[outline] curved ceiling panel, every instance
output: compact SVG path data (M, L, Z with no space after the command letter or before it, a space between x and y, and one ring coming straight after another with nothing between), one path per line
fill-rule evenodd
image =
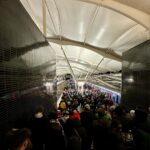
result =
M107 8L101 7L100 6L96 16L92 26L88 35L87 38L86 42L98 47L107 48L111 47L111 46L122 34L123 33L129 29L133 26L137 24L137 23L133 21L125 16Z
M53 20L51 17L51 15L52 15L46 2L47 1L37 0L39 1L35 0L20 0L25 8L32 18L35 23L41 31L42 33L46 32L44 33L48 36L55 36L58 31L56 31L56 27L54 27L58 24L55 23L54 25ZM50 6L52 6L53 3L52 2ZM57 16L59 15L55 15L55 19Z
M59 74L60 76L65 74L67 73L65 72L70 73L69 68L65 68L61 67L62 68L58 68L56 69L56 73L57 77Z
M73 58L77 61L82 60L90 64L94 64L93 65L100 63L99 62L103 57L95 52L94 52L91 50L90 50L83 48L75 46L71 46L71 45L69 46L63 46L63 48L65 51L66 55L69 60L69 58ZM61 46L57 44L51 43L50 42L51 47L56 50L56 54L57 56L61 56L64 57L64 55L61 49Z
M46 16L46 36L51 37L52 37L51 31L52 32L56 35L60 35L60 21L58 9L56 4L55 0L42 0L45 5L43 6L45 6ZM50 29L52 30L49 30Z
M30 0L20 0L30 15L41 31L49 41L51 48L55 50L57 55L57 75L69 73L70 69L67 61L69 62L74 74L81 75L79 74L96 73L116 72L121 70L121 57L122 53L134 47L150 38L149 32L148 30L150 21L149 12L147 9L149 5L148 0L141 1L139 0L122 1L118 0L107 0L103 1L95 0ZM49 56L46 56L46 52L43 51L43 54L39 55L38 53L36 54L44 58L38 58L44 60ZM124 11L130 11L127 13ZM139 3L136 5L137 1ZM120 6L119 8L116 6Z
M42 10L42 6L41 8L42 4L42 1L31 0L33 1L27 0L21 0L21 2L25 8L32 18L37 26L38 26L40 30L43 30L43 26L42 22L43 24L42 17L43 19ZM36 1L36 3L34 2Z
M90 64L94 64L92 65L96 64L101 60L102 56L98 54L97 53L87 49L75 46L65 46L65 51L67 56L70 57L76 57L76 59L80 59L85 61L89 63Z
M89 3L73 0L38 0L40 1L32 0L21 0L21 1L40 29L45 35L47 37L55 38L56 37L64 37L68 39L89 44L89 45L94 46L98 48L104 48L109 49L116 50L118 54L122 55L122 51L118 52L120 43L127 43L131 45L135 46L141 43L141 41L145 41L145 37L140 38L140 40L135 40L134 44L129 42L128 38L125 35L129 37L138 37L142 27L144 32L145 28L135 22L131 19L117 12L107 8ZM139 26L134 33L129 31L137 25ZM123 51L127 50L132 47L129 46Z
M100 67L106 68L111 72L117 72L121 70L122 68L122 63L121 62L117 62L117 61L106 58L105 58L99 66L99 67L102 66Z
M68 1L64 0L63 2L59 0L56 0L56 4L58 7L58 9L60 17L60 26L61 30L60 35L64 36L65 37L76 41L80 41L83 42L85 38L85 36L88 30L89 25L92 19L92 15L95 11L96 7L96 5L94 5L86 3L74 1Z
M135 46L136 46L141 43L147 40L148 40L149 36L149 31L147 30L143 27L138 24L134 26L125 32L116 40L111 47L111 49L115 50L115 52L121 55L122 55L123 52L128 50Z

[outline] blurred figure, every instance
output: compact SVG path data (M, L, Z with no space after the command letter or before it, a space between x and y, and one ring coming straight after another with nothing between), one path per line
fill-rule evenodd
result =
M44 115L44 107L42 106L38 106L36 110L35 114L31 120L30 123L30 128L32 133L31 138L31 140L33 144L33 149L36 150L42 150L46 142L45 143L46 139L46 136L45 136L47 132L48 120Z
M66 146L66 144L64 132L63 128L58 119L58 117L57 112L50 112L48 116L49 121L45 136L47 137L46 140L45 150L65 150Z
M7 141L8 149L11 150L30 150L32 149L32 145L30 140L30 136L31 134L30 130L26 128L21 128L23 129L13 129L8 132L7 137Z
M87 150L90 150L92 142L93 134L93 125L94 115L90 108L90 105L89 104L85 104L83 112L82 111L80 115L81 119L81 122L87 133Z
M135 115L135 110L130 110L130 116L132 119Z
M133 137L135 145L136 150L150 150L150 121L148 119L148 115L146 111L141 107L137 107L135 111L134 124L133 133Z
M76 119L80 120L80 115L78 111L77 110L77 109L72 110L74 111L70 111L69 118L72 120Z
M67 108L67 106L66 102L62 99L59 104L59 109L60 109L63 114Z

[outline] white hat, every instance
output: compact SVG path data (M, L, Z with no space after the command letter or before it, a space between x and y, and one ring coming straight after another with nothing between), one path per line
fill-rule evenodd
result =
M132 117L135 116L135 110L130 110L130 114Z
M88 110L90 110L90 105L89 104L85 104L84 108Z

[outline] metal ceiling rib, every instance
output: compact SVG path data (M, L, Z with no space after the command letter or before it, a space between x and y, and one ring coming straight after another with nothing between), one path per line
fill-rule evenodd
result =
M95 11L93 13L90 18L91 18L92 21L91 22L89 25L85 34L84 42L84 46L86 43L86 39L88 35L90 29L91 29L94 22L94 21L99 9L99 5L98 7L96 7Z
M62 50L65 57L65 59L68 65L70 72L72 75L76 83L76 77L72 68L72 66L71 66L66 54L64 49L61 45L61 50Z
M120 62L122 61L121 56L112 51L110 51L107 53L105 52L109 49L105 48L103 48L95 47L91 45L87 44L89 43L84 44L83 42L80 42L69 39L62 37L61 36L61 40L58 38L53 38L47 37L47 40L50 42L55 43L61 45L68 45L77 46L79 47L88 49L93 51L107 58L109 58Z
M90 82L103 86L109 89L111 89L115 91L120 93L120 88L112 84L108 83L107 82L100 79L96 77L91 77ZM88 79L88 81L89 81L89 80Z
M85 69L74 66L72 66L72 69L75 70L80 70L80 72L88 73L86 72L89 72ZM61 70L66 70L68 68L67 65L62 65L61 67L60 65L60 69L58 66L58 70L63 69Z
M68 59L70 63L74 63L82 65L86 67L87 68L91 68L92 69L96 67L96 65L88 63L89 62L84 62L84 60L78 59L78 60L77 62L76 58L71 58L69 57ZM105 71L109 71L107 68L99 67L98 66L97 71L101 72L100 71L104 70ZM57 63L59 61L65 61L65 58L60 56L56 56L58 57Z
M42 0L43 2L43 6L44 4L47 9L49 15L51 19L53 28L54 28L54 32L56 33L56 29L54 21L50 10L49 9L48 5L46 0ZM45 15L45 16L42 16L46 18L46 16L46 11L44 15ZM46 36L45 33L44 35ZM44 20L44 19L43 18L43 20Z

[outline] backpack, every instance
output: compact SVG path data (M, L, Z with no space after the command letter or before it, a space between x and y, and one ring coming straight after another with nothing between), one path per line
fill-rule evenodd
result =
M68 143L68 150L81 150L82 148L82 139L79 134L77 130L74 128L73 130L74 132L74 136L73 134L70 138L69 136Z

